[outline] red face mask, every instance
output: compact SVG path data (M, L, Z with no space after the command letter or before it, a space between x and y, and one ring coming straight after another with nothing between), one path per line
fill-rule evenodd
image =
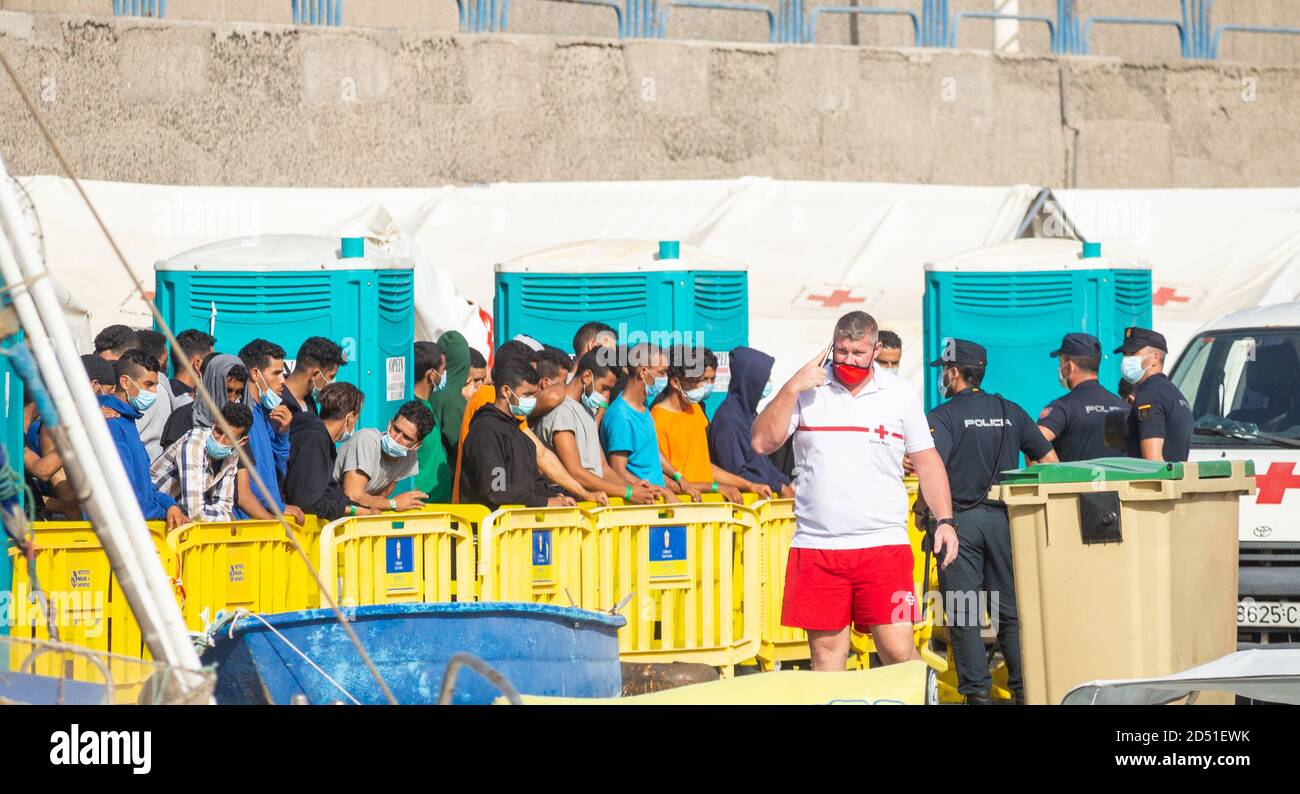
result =
M871 367L862 367L846 363L833 363L833 372L836 379L847 388L852 389L856 387L866 379L871 371Z

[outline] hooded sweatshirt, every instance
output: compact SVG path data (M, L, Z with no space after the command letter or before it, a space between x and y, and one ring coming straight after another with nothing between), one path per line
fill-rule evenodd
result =
M227 404L226 378L232 368L243 363L235 356L227 354L218 354L208 361L201 374L202 384L215 401L218 411ZM205 402L196 396L193 411L193 427L212 428L214 422Z
M456 331L447 331L437 340L446 357L446 382L443 388L430 395L429 406L434 414L446 455L446 461L456 461L463 415L467 404L461 392L467 381L470 367L469 345L463 335Z
M296 412L290 425L289 436L291 449L284 481L284 496L289 503L297 505L306 513L314 514L323 520L335 520L342 517L350 502L334 474L337 455L337 449L322 420L312 411Z
M502 505L523 505L529 507L545 507L551 494L550 486L537 468L535 444L520 428L517 420L490 403L478 409L472 417L465 441L459 492L463 502L484 504L494 511Z
M145 520L163 520L171 507L176 506L175 500L155 487L150 475L150 460L137 428L137 422L141 417L141 412L115 396L102 395L97 398L100 405L116 411L120 416L106 421Z
M719 406L707 430L711 461L724 470L753 482L769 485L775 490L790 483L790 479L774 466L767 456L756 453L751 447L752 425L757 416L757 408L764 388L770 377L774 359L761 351L742 346L733 349L730 353L731 376L727 397Z

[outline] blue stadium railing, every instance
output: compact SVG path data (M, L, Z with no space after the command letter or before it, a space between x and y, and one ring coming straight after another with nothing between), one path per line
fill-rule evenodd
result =
M911 24L915 47L956 48L963 20L1008 20L1046 26L1053 54L1092 54L1091 35L1096 27L1170 27L1177 35L1181 56L1191 59L1218 59L1225 34L1300 36L1300 27L1251 25L1230 22L1214 25L1212 16L1215 0L1179 0L1179 14L1171 17L1127 16L1079 16L1075 0L1057 0L1056 16L1006 14L990 11L951 12L949 0L919 0L919 6L866 7L854 5L821 6L808 12L805 0L769 0L775 7L766 2L733 2L718 0L552 0L571 4L607 7L613 12L619 38L666 38L670 8L760 14L766 21L770 43L816 43L816 23L823 14L906 18ZM510 0L455 0L458 9L460 31L482 33L501 32L507 30ZM291 0L294 24L337 26L342 24L343 0ZM111 0L114 15L166 17L167 0Z

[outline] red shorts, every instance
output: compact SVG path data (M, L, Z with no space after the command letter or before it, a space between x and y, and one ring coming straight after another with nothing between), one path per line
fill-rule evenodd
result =
M791 548L788 558L781 622L783 626L820 631L838 631L851 623L864 633L870 625L917 622L919 614L913 578L913 555L910 545L892 545L865 549L831 550Z

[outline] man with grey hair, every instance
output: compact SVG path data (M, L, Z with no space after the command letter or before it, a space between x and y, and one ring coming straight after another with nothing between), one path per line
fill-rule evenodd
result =
M946 470L934 446L922 406L906 383L874 362L880 351L877 322L863 311L853 311L838 319L832 341L787 382L753 423L752 448L760 454L771 454L794 433L796 530L789 552L781 624L807 631L813 670L844 671L850 649L850 625L871 633L883 663L890 664L920 658L913 642L913 626L918 614L911 548L907 532L908 496L903 481L902 457L909 454L926 501L940 518L933 545L945 568L958 554Z

